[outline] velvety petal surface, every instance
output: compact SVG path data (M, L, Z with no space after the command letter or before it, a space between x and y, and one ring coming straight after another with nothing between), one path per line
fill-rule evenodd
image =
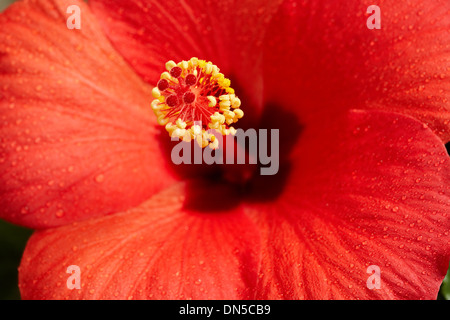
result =
M180 61L189 59L194 56L210 61L217 65L226 76L231 78L233 87L237 86L237 94L246 101L246 107L254 107L255 112L262 106L262 50L263 40L268 24L282 1L236 0L215 1L211 0L163 1L145 0L147 1L129 0L110 1L106 0L91 0L90 6L116 48L145 80L155 85L168 60Z
M293 168L285 188L277 201L250 205L247 210L260 228L263 240L262 261L258 286L258 298L271 299L436 299L439 288L448 268L450 256L449 216L450 208L450 160L441 141L429 128L409 117L381 112L351 111L344 116L321 120L319 125L307 128L293 154ZM367 281L375 269L367 269L374 265L380 268L380 289L368 289Z
M35 228L49 227L87 218L122 211L140 203L169 184L174 180L167 170L167 160L160 151L154 116L150 110L151 88L141 80L113 48L105 37L88 7L81 1L20 1L0 15L0 208L0 216L12 222ZM81 10L81 29L67 29L66 20L73 12L66 13L69 6L76 4Z
M264 43L264 100L296 111L304 123L328 114L338 113L352 108L385 110L410 115L427 124L445 143L450 140L450 3L446 0L429 1L415 0L410 1L382 0L376 2L368 0L340 0L336 1L318 0L286 0L269 26ZM381 29L369 29L366 24L375 11L367 9L374 4L380 8Z
M246 299L254 297L259 248L259 235L251 222L239 209L219 212L212 207L205 207L203 211L190 209L188 197L202 197L206 194L224 194L221 185L181 184L164 191L138 207L125 212L62 227L36 232L31 238L25 251L19 271L20 288L23 299ZM70 265L78 266L80 270L80 289L68 289L67 282L72 283L71 274L65 273Z

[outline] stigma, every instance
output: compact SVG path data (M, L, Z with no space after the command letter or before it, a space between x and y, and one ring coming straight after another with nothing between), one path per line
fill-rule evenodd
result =
M158 124L165 127L170 136L188 142L194 140L202 148L209 146L212 150L218 148L218 141L212 132L216 131L223 135L234 135L236 131L232 124L237 122L244 114L240 107L242 101L235 95L235 91L230 87L231 81L224 76L218 67L210 62L193 57L188 61L182 61L177 64L173 61L168 61L165 66L167 71L163 72L156 86L152 91L153 99L151 106L157 118Z

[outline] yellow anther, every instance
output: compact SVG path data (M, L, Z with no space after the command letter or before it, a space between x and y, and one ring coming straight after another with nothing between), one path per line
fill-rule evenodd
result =
M162 95L161 94L158 88L159 87L154 87L152 90L152 94L153 98L157 99L158 98Z
M194 67L198 66L198 62L199 62L198 58L194 57L189 60L189 65L194 68Z
M191 142L192 138L189 131L186 131L186 132L183 136L182 140L186 142Z
M177 65L174 61L170 60L171 61L166 62L165 66L167 71L169 71L174 67Z
M214 140L216 141L212 141L209 145L210 148L214 150L218 148L219 146L219 140Z
M211 121L214 125L215 127L213 128L217 128L217 123L221 125L222 124L225 122L226 118L225 116L217 112L216 112L212 115L211 116Z
M231 105L230 101L223 101L219 103L219 110L222 112L229 111L230 109L230 103Z
M207 98L209 101L208 106L211 107L215 107L217 103L217 101L215 97L213 96L207 96Z
M164 126L169 122L169 119L165 118L165 116L166 115L162 114L158 116L157 121L159 125Z
M157 99L156 99L152 101L151 106L152 110L154 111L158 110L162 108L162 105L161 105L159 100Z
M204 148L209 145L209 141L207 140L201 140L201 147Z
M213 65L213 69L211 75L212 73L213 78L214 77L219 73L220 69L215 65Z
M237 97L236 96L233 100L232 107L235 108L239 108L241 104L241 102L239 98Z
M217 120L216 122L212 122L208 124L208 127L211 129L219 129L220 125L220 124Z
M170 73L166 71L167 72L164 72L162 73L160 78L162 79L171 80L173 79L171 75L170 77Z
M184 136L186 133L186 129L175 128L177 129L173 130L172 134L171 135L172 138L177 138L184 137Z
M205 132L202 133L204 134L197 136L196 141L199 146L203 148L204 148L209 145L209 134Z
M213 70L213 68L212 64L208 62L205 67L205 73L207 74L211 74Z
M186 122L185 122L179 118L176 121L176 123L177 127L181 129L185 129L187 125Z
M229 87L231 85L231 81L229 79L225 79L222 81L222 85L225 87Z
M224 115L227 119L229 118L233 119L235 117L235 113L232 111L227 111L229 110L225 111L224 110Z
M163 111L162 113L161 110L154 110L154 114L155 114L157 118L161 116L162 115L164 115Z
M215 77L215 78L219 83L223 82L223 81L225 78L224 74L220 73L218 73Z
M188 61L183 61L185 60L181 61L179 64L178 62L178 66L184 70L188 69L189 68L189 64Z
M242 118L244 114L244 113L241 109L237 108L238 109L234 109L233 111L238 119Z
M211 118L211 121L215 122L220 120L220 118L221 114L219 112L215 112L210 118Z
M231 102L228 100L224 100L226 101L221 101L219 104L220 108L225 108L223 109L227 108L229 109L231 105Z
M199 125L193 125L190 130L191 130L192 135L195 137L202 134L202 127Z
M227 95L223 95L219 96L219 99L222 101L230 101L230 95L226 94Z
M167 132L168 132L171 137L173 132L173 131L177 129L177 126L174 125L170 122L166 124L165 128Z

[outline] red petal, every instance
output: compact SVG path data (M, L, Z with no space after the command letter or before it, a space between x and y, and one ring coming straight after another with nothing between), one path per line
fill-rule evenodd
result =
M442 0L430 2L418 0L410 1L398 1L394 0L378 1L381 12L381 30L367 28L367 19L372 15L366 13L368 7L375 3L369 0L313 1L287 0L283 5L278 15L271 23L266 39L264 84L266 100L288 107L297 112L304 122L328 114L340 112L349 108L378 109L410 115L429 125L446 143L450 138L450 1Z
M183 203L186 193L213 194L222 194L220 187L196 185L181 185L159 194L140 206L127 212L58 228L36 232L29 241L19 271L19 282L23 299L245 299L251 298L255 295L250 288L255 288L259 237L249 220L238 210L231 212L213 212L214 208L200 212L191 211ZM80 266L81 289L68 289L67 280L71 275L65 272L70 265Z
M450 208L450 160L442 143L430 130L412 118L379 112L353 111L343 118L322 119L320 125L306 130L294 154L295 166L283 195L274 203L256 206L249 210L263 231L263 255L259 287L259 298L279 299L436 299L440 284L445 276L450 256L449 216ZM370 265L378 265L381 272L381 288L370 290L367 286L368 275L367 270Z
M247 103L259 107L262 102L262 83L261 72L262 52L261 48L266 29L271 17L279 6L280 0L263 3L257 0L229 1L214 1L194 0L181 2L172 0L158 1L119 0L113 2L106 0L91 0L90 4L92 9L101 22L107 35L118 50L144 79L155 85L168 60L180 61L189 59L194 56L211 61L219 67L224 74L232 79L232 87L236 85L244 90L236 91L241 97L245 95Z
M168 185L173 180L166 169L167 158L163 157L156 142L158 132L155 128L155 120L149 106L151 91L114 50L102 34L89 9L83 2L65 1L24 1L13 5L0 16L0 140L0 173L1 177L0 200L0 215L10 221L30 227L40 228L64 224L73 221L123 210L140 203L157 191ZM76 3L81 8L82 30L70 30L66 27L67 7Z

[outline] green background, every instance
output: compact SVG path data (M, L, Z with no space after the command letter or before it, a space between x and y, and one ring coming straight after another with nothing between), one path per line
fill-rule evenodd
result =
M22 254L28 239L32 233L32 230L16 226L0 220L0 300L20 299L20 293L17 285L18 281L18 274L17 269L19 265ZM450 300L450 268L444 280L437 299ZM16 0L0 0L0 12L4 10L8 5Z

